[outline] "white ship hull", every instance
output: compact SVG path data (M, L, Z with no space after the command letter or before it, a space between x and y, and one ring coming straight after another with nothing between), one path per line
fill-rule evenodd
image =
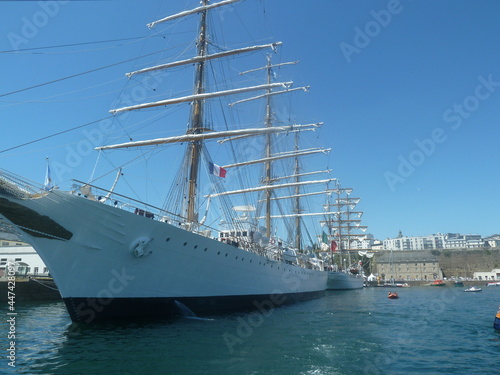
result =
M342 272L330 271L328 273L327 290L345 290L358 289L363 288L364 282L363 278L352 275Z
M284 304L319 297L324 293L327 281L327 272L304 268L272 260L265 257L180 228L163 222L137 215L131 212L54 189L50 193L34 199L19 199L0 193L0 213L7 221L16 225L24 240L31 243L47 266L58 287L73 321L90 322L98 319L172 315L175 309L175 301L181 302L196 314L209 314L241 309L269 309ZM137 256L134 251L139 243L145 243L143 256Z

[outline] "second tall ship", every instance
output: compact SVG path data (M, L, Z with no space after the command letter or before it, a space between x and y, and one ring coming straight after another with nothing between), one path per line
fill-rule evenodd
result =
M329 231L327 238L331 251L327 289L330 290L347 290L364 288L364 280L363 269L358 262L353 263L351 258L352 244L357 242L366 236L365 232L368 227L360 225L363 212L355 210L356 205L360 202L360 198L350 197L353 189L341 187L337 180L335 188L330 191L334 201L329 201L325 206L325 210L330 210L337 211L332 215L326 215L327 219L321 222Z

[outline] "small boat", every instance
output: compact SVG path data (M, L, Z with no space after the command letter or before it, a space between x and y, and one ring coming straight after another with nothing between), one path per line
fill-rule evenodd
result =
M474 286L473 286L469 288L464 290L464 292L478 292L482 291L482 289L478 287Z
M431 286L446 286L446 283L442 280L435 280L434 282L429 285Z
M455 281L454 284L455 287L464 287L464 283L461 281Z
M500 307L498 311L496 314L494 322L494 327L495 329L500 331Z
M391 299L397 299L399 297L397 292L388 292L388 298Z
M500 286L500 282L489 282L488 281L487 286Z

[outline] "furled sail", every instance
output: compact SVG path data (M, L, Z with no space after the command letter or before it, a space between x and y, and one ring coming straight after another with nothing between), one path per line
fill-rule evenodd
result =
M317 216L321 216L326 214L331 215L338 214L338 212L318 212L316 213L298 213L279 215L272 215L271 218L291 218L300 217ZM266 217L257 217L257 219L263 219Z
M206 61L214 59L221 58L237 54L249 52L267 48L271 48L274 50L283 43L281 42L272 43L263 45L259 45L237 49L203 56L197 56L192 58L159 65L151 67L146 68L132 72L126 73L126 76L130 78L134 75L139 74L160 70L163 70L179 66L197 63L197 62Z
M287 176L276 177L272 180L276 181L286 179L301 177L307 176L315 174L326 173L331 173L332 170L330 169L331 170L316 171L301 173L296 174ZM324 190L322 193L326 193Z
M297 152L294 151L275 155L267 158L258 159L244 162L225 165L224 168L231 168L260 163L278 160L286 158L308 155L318 153L328 153L332 148L325 149L321 148L313 149L304 150Z
M325 194L325 192L324 191L320 191L318 192L314 192L297 194L293 195L278 197L272 197L271 200L275 200L292 199L299 197L305 197L309 196ZM324 212L323 215L325 214Z
M291 131L303 127L309 127L309 125L290 125L292 126L287 126L268 128L254 128L212 132L208 132L197 134L186 134L178 136L141 141L129 142L121 144L102 146L96 148L97 150L120 149L118 148L139 147L163 144L184 142L220 138L241 135L258 135L271 133Z
M167 99L155 102L139 104L137 105L129 106L111 110L109 112L113 114L134 110L169 105L203 100L213 98L235 94L245 93L245 92L270 89L276 87L281 87L286 88L291 86L294 82L285 82L281 83L275 83L241 88L237 89L227 90L209 93L204 93L191 95L183 97Z
M323 122L320 122L318 123L304 125L302 125L308 127L303 129L299 128L297 128L286 132L288 133L304 131L314 131L319 127L323 125ZM220 144L224 143L228 141L232 141L245 138L250 136L252 135L243 135L241 136L237 136L223 139L218 141ZM299 125L292 125L296 127ZM282 132L278 132L278 134L280 133Z
M260 99L268 97L285 93L289 93L295 91L302 90L307 92L309 90L310 86L302 86L304 87L299 87L282 91L278 91L266 93L258 96L253 97L240 100L229 104L230 107L234 106L234 105L258 99Z
M212 4L208 5L205 5L189 10L178 13L153 22L147 25L150 29L154 28L156 25L175 19L193 14L199 13L207 10L226 5L236 2L241 0L227 0Z
M285 188L315 184L326 183L337 180L334 178L332 179L317 180L311 181L306 181L290 183L271 185L264 185L256 187L250 188L224 192L208 195L205 197L212 197L228 195L237 194L250 193L269 190Z

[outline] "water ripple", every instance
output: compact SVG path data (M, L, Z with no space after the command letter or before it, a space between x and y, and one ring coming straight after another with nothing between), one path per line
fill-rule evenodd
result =
M329 292L324 298L295 305L279 308L263 315L259 313L235 314L216 317L212 320L194 320L186 319L113 323L90 325L71 324L63 303L24 303L17 306L17 354L16 373L23 374L144 374L266 374L348 375L409 374L469 374L498 372L497 360L500 349L500 334L492 329L493 318L500 299L500 288L485 288L481 294L473 295L449 288L440 289L420 287L398 290L400 298L394 301L387 300L385 288L371 288L347 292ZM0 324L0 330L7 333L5 318ZM4 373L5 361L0 366L0 373Z

